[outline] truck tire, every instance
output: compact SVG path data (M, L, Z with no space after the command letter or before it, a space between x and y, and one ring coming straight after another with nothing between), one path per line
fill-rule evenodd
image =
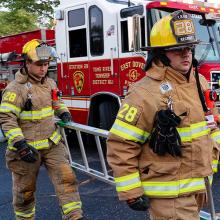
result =
M110 101L106 101L101 103L100 102L99 109L99 127L102 129L106 130L110 130L113 124L117 114L118 110L117 106L112 102ZM106 139L104 138L100 138L102 149L105 156L107 151Z
M117 114L118 110L118 108L113 102L109 101L105 101L101 103L100 102L99 109L99 127L102 129L106 130L110 130L113 124Z

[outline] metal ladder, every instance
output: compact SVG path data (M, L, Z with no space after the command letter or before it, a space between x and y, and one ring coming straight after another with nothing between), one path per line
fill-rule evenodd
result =
M72 122L66 123L65 124L60 121L56 122L59 126L62 137L63 136L69 157L69 160L72 167L85 173L93 177L112 185L115 185L113 176L109 175L110 169L108 170L104 154L103 153L102 147L101 145L100 138L107 138L109 133L108 131L93 127L80 124ZM82 136L82 132L83 133L89 134L94 136L97 149L97 151L100 161L101 166L101 170L102 171L91 168L88 159ZM66 136L65 132L65 128L75 130L77 137L80 149L83 164L78 162L74 162L72 158L68 142ZM210 207L211 214L204 211L200 211L200 220L219 220L220 216L216 216L214 208L213 198L212 197L211 186L209 185L209 181L206 181L206 177L204 181L205 181L208 194L209 199L210 205L209 203Z
M63 122L57 122L60 127L60 132L64 139L68 154L69 154L69 160L72 167L81 171L89 175L107 183L114 185L114 180L113 176L109 175L110 170L107 169L107 165L106 162L101 145L100 138L107 138L108 134L108 131L89 126L84 125L72 122L65 124L61 123ZM88 134L90 134L94 136L97 149L97 151L101 166L101 171L91 168L88 159L82 136L82 132ZM79 145L83 163L81 163L73 161L68 143L65 132L65 128L75 130L77 137Z

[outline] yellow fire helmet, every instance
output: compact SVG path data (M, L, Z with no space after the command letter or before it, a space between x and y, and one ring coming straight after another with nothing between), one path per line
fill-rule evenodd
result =
M151 31L150 36L150 46L145 49L150 50L156 48L161 48L180 47L188 45L195 45L200 43L201 41L196 39L195 29L193 21L190 15L182 10L178 10L162 18L162 19L155 23Z
M22 50L22 54L25 59L29 59L33 61L33 62L42 61L49 61L54 59L58 57L56 51L53 47L49 46L44 42L38 39L34 39L28 42L24 45Z

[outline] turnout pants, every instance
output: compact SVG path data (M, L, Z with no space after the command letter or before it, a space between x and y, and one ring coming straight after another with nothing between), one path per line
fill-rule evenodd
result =
M160 199L158 198L150 199L150 207L149 211L151 220L199 220L199 211L205 206L207 202L207 198L205 193L201 193L193 195L185 196L177 198L172 198Z
M61 141L58 145L54 145L51 141L49 149L39 150L39 159L34 163L29 163L22 161L17 153L13 151L7 150L6 155L6 160L7 166L12 173L13 187L13 203L16 219L17 220L34 220L35 210L35 200L36 182L40 167L43 163L46 168L54 186L56 194L58 198L64 220L76 220L82 218L81 203L77 186L77 182L76 177L68 161L67 156L66 150L64 145Z

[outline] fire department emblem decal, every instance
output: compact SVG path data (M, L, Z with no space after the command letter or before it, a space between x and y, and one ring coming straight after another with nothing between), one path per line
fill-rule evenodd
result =
M73 79L75 87L78 93L80 93L82 91L84 83L84 76L83 72L79 71L76 71L73 75Z
M139 74L136 69L131 69L128 74L128 77L130 81L136 81L138 78Z

